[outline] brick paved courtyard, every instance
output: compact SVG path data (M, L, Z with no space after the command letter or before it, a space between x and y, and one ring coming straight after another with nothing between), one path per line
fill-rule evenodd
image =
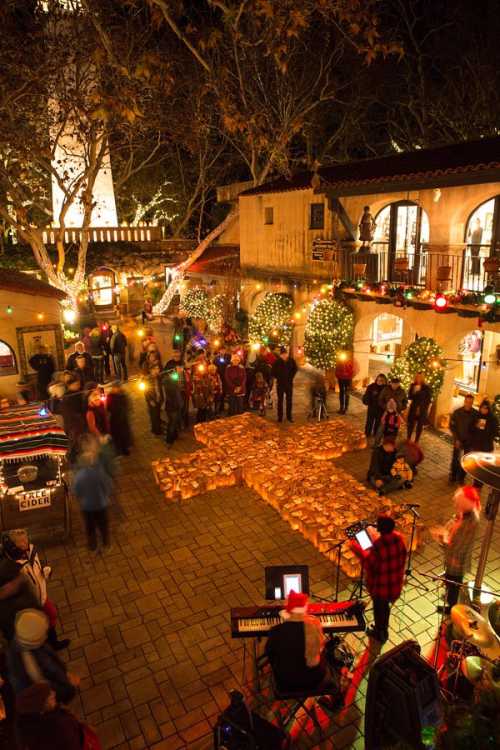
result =
M66 544L45 550L53 569L51 592L58 605L65 635L72 639L68 657L70 668L82 677L81 692L74 709L97 727L105 748L124 750L191 748L197 750L212 748L211 728L220 710L227 705L227 690L241 687L265 715L270 709L270 702L253 695L249 657L243 675L243 641L230 639L229 608L263 601L263 570L266 565L291 562L309 565L312 593L325 596L331 594L335 571L332 565L249 489L238 487L215 491L179 504L167 504L153 481L150 462L167 452L162 440L150 435L143 399L131 385L135 446L131 456L121 460L112 513L113 550L104 556L88 553L77 508L73 506L73 536ZM430 541L414 556L415 582L407 586L392 615L391 638L384 650L412 636L425 648L431 645L437 626L435 585L419 573L438 573L443 569L438 545ZM401 494L401 501L421 503L422 516L428 526L450 516L452 488L446 483L450 447L441 437L426 433L422 443L426 458L413 488ZM368 638L352 634L347 639L358 656L357 690L350 690L350 705L332 719L326 729L329 738L318 743L311 731L299 733L295 747L363 748L363 709L368 665L376 653L367 653ZM360 480L366 476L369 450L344 455L338 462ZM500 542L497 530L487 570L487 584L500 590ZM307 396L297 379L296 422L305 419ZM184 435L173 449L174 455L197 447L192 435ZM364 408L353 398L350 418L361 424ZM343 598L348 596L348 582L342 578ZM337 409L336 397L331 398L331 413Z

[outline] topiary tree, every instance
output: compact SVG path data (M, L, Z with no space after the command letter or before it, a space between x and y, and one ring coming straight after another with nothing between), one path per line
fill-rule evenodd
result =
M205 320L207 319L209 304L209 298L207 293L203 288L197 287L188 290L181 300L181 308L189 317L198 318Z
M420 337L407 347L403 355L396 359L388 377L398 377L403 387L408 389L417 373L421 372L432 391L434 401L442 389L444 378L444 371L441 359L443 355L443 350L432 338Z
M352 311L343 303L333 299L322 299L314 305L308 317L305 330L304 352L307 360L316 367L323 369L329 369L335 367L337 354L338 351L352 347L354 320Z
M291 339L292 329L292 323L289 321L292 314L293 305L293 301L290 295L286 293L267 293L264 298L257 307L254 314L249 317L249 338L251 342L267 343L269 342L284 345L289 345Z

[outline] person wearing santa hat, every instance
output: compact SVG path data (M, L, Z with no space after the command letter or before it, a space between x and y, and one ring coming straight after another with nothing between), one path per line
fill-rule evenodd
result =
M324 649L325 639L320 621L308 613L308 595L291 590L289 594L285 610L281 612L283 622L271 629L265 650L271 664L275 681L280 692L321 689L326 694L338 695L339 691L338 682L328 666Z
M445 557L445 573L447 593L446 603L445 607L439 607L439 611L444 611L447 615L453 606L457 603L464 574L470 570L473 544L478 530L481 507L479 491L474 487L467 485L456 491L453 497L455 508L455 515L438 533L438 539L444 547Z

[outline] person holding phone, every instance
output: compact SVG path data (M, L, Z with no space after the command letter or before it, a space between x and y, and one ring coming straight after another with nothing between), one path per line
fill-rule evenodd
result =
M388 631L391 605L400 597L404 579L407 550L403 539L400 533L395 531L395 520L388 515L380 515L377 520L376 530L373 526L367 527L367 531L373 544L366 549L357 540L350 542L353 550L363 563L366 576L366 585L372 599L374 615L374 624L366 631L369 636L383 644L388 640Z

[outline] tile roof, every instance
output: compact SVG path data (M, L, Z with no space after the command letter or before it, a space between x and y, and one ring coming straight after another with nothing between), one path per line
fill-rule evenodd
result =
M9 290L13 292L23 293L37 296L50 297L61 300L65 298L66 294L62 291L37 278L33 275L14 270L8 269L0 268L0 290Z
M318 173L321 185L332 190L341 196L343 190L361 193L363 188L367 188L367 192L374 192L388 185L404 183L409 187L413 184L432 186L440 182L458 184L463 180L465 184L477 181L484 181L485 174L500 180L500 136L475 141L463 142L430 149L422 149L373 159L369 159L319 168ZM302 171L288 179L280 178L243 192L243 196L308 189L312 187L314 171Z

